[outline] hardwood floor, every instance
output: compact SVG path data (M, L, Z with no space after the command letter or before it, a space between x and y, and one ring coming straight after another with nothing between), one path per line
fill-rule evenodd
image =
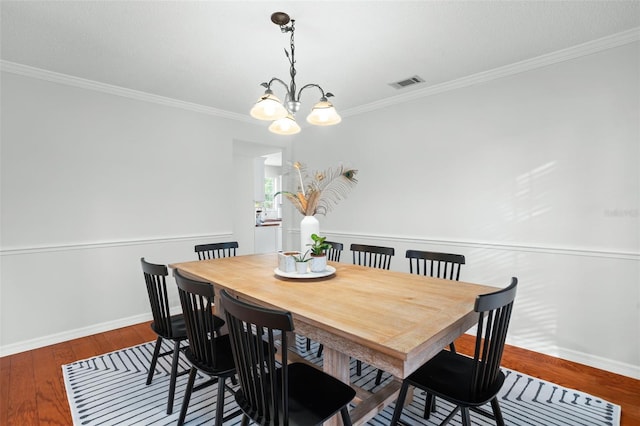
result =
M0 358L0 425L32 426L45 425L71 425L71 417L63 382L61 365L153 340L157 336L150 330L149 323L143 323L22 353ZM621 426L640 425L640 381L567 361L514 347L508 346L505 350L502 364L508 368L571 388L578 389L620 405L622 409ZM470 336L464 336L456 341L457 351L469 353L472 343Z

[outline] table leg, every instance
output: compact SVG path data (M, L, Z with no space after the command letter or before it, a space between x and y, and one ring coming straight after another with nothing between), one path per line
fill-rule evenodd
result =
M225 312L223 308L220 303L221 298L220 293L220 289L218 286L214 286L214 304L213 308L214 310L214 314L223 319L225 319ZM228 334L228 328L225 322L220 330L220 334L223 335Z
M350 377L349 370L350 356L342 353L325 345L323 352L323 371L332 376L337 378L345 383L350 384ZM323 424L326 426L337 426L342 425L341 415L337 414Z

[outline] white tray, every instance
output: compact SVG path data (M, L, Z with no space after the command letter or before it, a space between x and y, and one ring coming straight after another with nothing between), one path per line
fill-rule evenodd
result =
M278 268L275 268L274 271L275 274L281 277L299 279L309 279L326 277L331 275L335 273L336 269L334 267L327 265L326 270L321 272L309 272L302 274L295 272L286 272L282 271Z

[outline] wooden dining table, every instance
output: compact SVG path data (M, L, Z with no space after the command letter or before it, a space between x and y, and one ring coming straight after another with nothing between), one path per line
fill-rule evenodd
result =
M329 262L336 272L326 277L310 279L282 277L278 269L277 253L257 255L248 255L209 260L174 263L169 266L192 278L212 283L218 297L221 288L246 301L291 312L294 320L295 332L310 338L324 345L323 370L346 383L350 382L350 356L392 374L395 378L373 393L356 388L356 405L350 412L354 426L363 424L396 399L401 381L454 340L477 323L477 315L473 310L476 296L498 290L491 286L442 279L342 263ZM325 424L342 424L338 415Z

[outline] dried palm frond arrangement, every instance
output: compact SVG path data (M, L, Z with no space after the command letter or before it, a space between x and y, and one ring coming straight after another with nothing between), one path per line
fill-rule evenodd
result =
M330 168L324 171L316 172L310 175L305 173L303 178L304 166L299 162L294 162L293 167L298 174L299 183L298 192L281 191L275 195L281 194L291 201L295 208L304 216L313 216L317 214L326 215L341 199L345 198L350 189L358 182L355 177L357 170L341 166L335 169Z

